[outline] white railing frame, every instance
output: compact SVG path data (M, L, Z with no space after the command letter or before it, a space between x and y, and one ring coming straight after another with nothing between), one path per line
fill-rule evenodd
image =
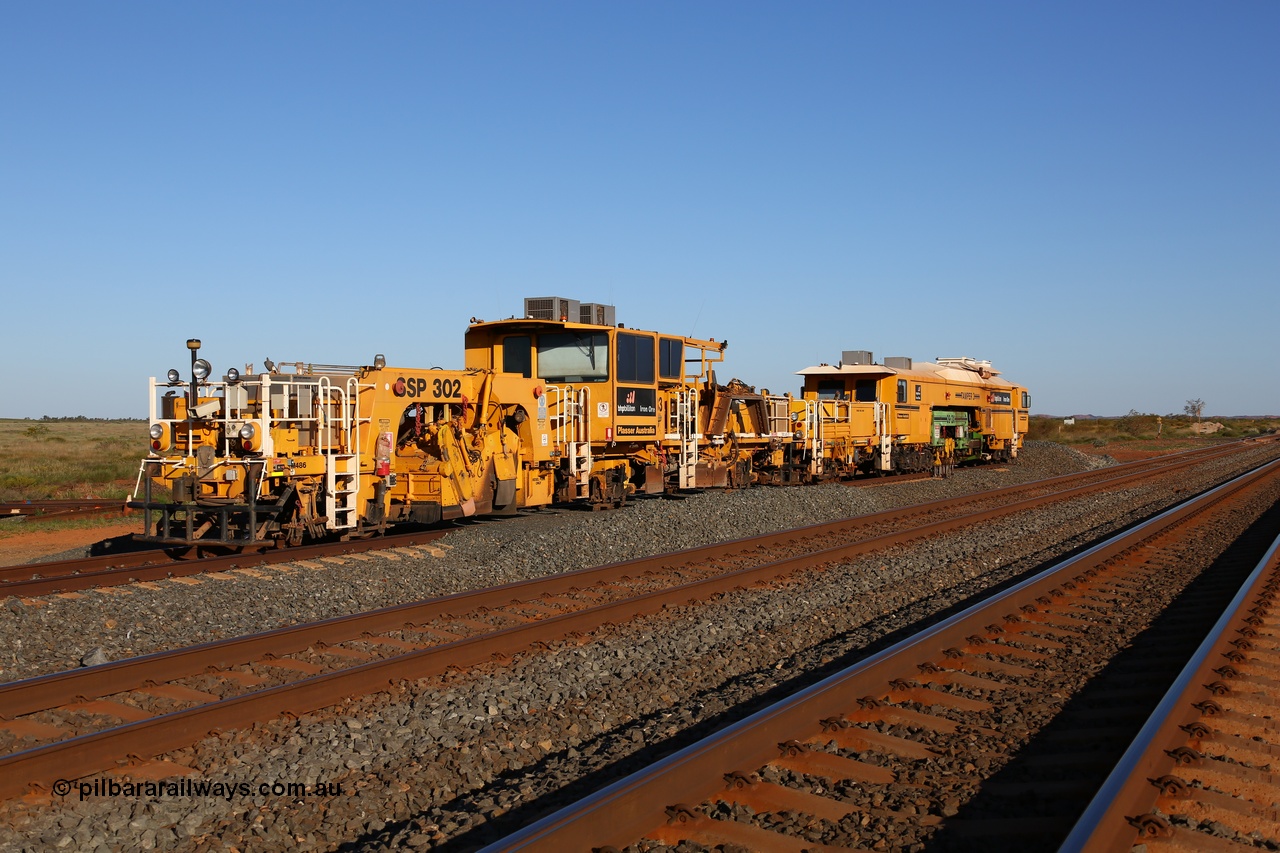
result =
M680 489L689 489L696 488L696 470L699 440L703 437L698 431L697 417L698 401L698 392L696 387L688 387L677 394L677 431L679 435L680 449L678 468L678 480Z
M557 412L555 416L555 438L558 452L569 457L569 473L575 478L579 497L587 496L582 490L589 489L590 473L594 463L591 448L590 387L576 388L572 385L559 386L547 384L543 392L550 398L554 393Z

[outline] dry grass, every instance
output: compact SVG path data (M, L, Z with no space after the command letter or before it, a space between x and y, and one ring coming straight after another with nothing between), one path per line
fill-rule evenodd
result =
M1100 445L1120 442L1155 443L1150 449L1156 449L1168 442L1210 443L1268 434L1280 429L1280 418L1212 418L1214 422L1221 423L1223 428L1211 434L1200 435L1192 431L1193 420L1183 416L1167 416L1158 419L1155 415L1133 412L1126 416L1110 418L1077 419L1073 425L1066 425L1063 418L1032 417L1027 438L1034 440L1044 440L1077 445L1087 444Z
M132 492L141 460L147 453L147 421L40 421L0 419L0 501L91 498L96 499L123 499Z

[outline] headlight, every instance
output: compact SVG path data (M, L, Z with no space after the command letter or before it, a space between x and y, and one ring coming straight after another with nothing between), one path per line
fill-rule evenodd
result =
M177 384L181 379L181 375L177 369L169 369L167 373L167 379L170 384Z
M240 438L244 440L251 440L256 434L256 428L254 424L246 423L241 428L239 431Z
M207 378L212 371L211 365L205 359L197 359L192 366L192 370L194 377L198 380L203 380Z
M153 452L159 453L169 449L171 436L168 426L162 423L155 423L150 426L148 430L148 434L151 440L150 447Z
M225 378L227 382L232 383L238 382L240 378L240 373L236 368L232 368L227 371Z

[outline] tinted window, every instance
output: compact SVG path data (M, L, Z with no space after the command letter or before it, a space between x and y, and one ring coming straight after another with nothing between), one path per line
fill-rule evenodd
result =
M857 379L855 387L855 400L858 402L877 402L877 387L875 379Z
M908 388L908 384L907 380L897 380L897 402L902 403L907 402Z
M654 341L653 337L620 333L617 336L617 374L616 381L621 382L653 384L654 380Z
M844 398L845 386L843 380L819 380L818 385L818 398L824 400L832 400Z
M684 345L682 339L662 338L659 341L659 377L665 379L680 379L682 375Z
M532 378L531 340L529 336L511 336L503 339L503 372L520 374L527 378Z

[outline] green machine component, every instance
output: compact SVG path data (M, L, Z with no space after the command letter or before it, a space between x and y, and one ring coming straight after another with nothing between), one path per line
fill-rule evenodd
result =
M982 451L982 435L972 426L969 412L964 410L934 409L932 415L932 426L931 443L936 449L944 446L946 439L954 439L956 455L961 458L974 457Z

